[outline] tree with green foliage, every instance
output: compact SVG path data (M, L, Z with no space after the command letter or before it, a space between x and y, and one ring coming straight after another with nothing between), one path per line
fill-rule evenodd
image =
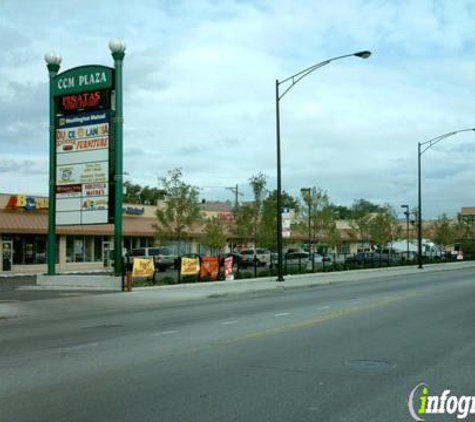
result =
M471 215L458 214L457 218L457 222L455 227L456 233L456 239L460 244L460 246L464 252L465 256L469 255L471 259L475 259L475 216Z
M451 219L445 214L441 214L433 224L431 234L432 239L437 245L442 246L445 251L446 246L453 245L457 237L457 228L452 219Z
M339 230L338 231L336 220L335 220L333 221L332 221L327 230L327 234L326 241L330 247L334 250L341 246L342 242L341 236Z
M124 184L124 188L125 192L123 202L127 204L136 204L153 205L157 204L157 201L164 198L165 192L161 189L155 188L151 188L147 186L142 187L141 185L135 184L125 180Z
M381 250L388 244L392 243L400 234L400 227L398 223L396 213L390 205L386 205L385 207L380 207L380 211L374 214L368 223L368 232L372 244L378 246Z
M351 218L350 225L352 229L351 233L354 238L359 241L361 245L361 249L363 249L365 242L369 242L369 235L370 221L377 212L381 211L381 208L377 205L371 203L371 202L364 199L360 199L358 200L354 200L353 204L351 208Z
M202 214L199 201L199 189L195 186L190 185L184 182L182 172L180 168L176 168L168 172L168 177L163 177L159 179L159 185L166 193L165 207L156 209L156 216L158 223L154 227L160 241L163 240L167 241L174 240L178 241L178 253L181 253L181 241L185 238L187 231L202 221Z
M207 221L204 228L204 232L202 236L201 241L204 245L206 245L214 252L220 253L222 248L226 242L226 237L225 230L223 222L216 217L213 217Z
M308 229L310 224L310 238L312 243L321 242L328 239L329 233L333 226L336 226L334 210L334 206L330 203L328 192L322 189L314 186L308 190L303 190L302 193L303 204L300 209L301 220L300 229L302 233L308 233Z
M277 218L276 212L277 204L277 191L273 190L264 200L262 210L262 217L259 232L259 244L263 247L276 250L277 246L277 234L276 236ZM283 191L281 195L282 202L282 207L292 209L297 214L299 210L299 205L296 199L285 191ZM287 239L283 239L284 243L287 242Z
M332 210L333 208L333 213L336 219L341 220L348 220L352 218L352 214L351 209L346 206L341 205L337 205L331 204Z
M240 205L234 212L234 223L232 227L232 231L234 238L239 239L247 239L252 238L253 234L253 222L254 210L251 205L246 204L244 205Z
M254 196L253 211L252 225L253 223L253 233L254 245L257 246L258 238L258 231L261 220L262 214L262 206L264 198L266 192L267 176L266 176L260 172L256 175L252 176L249 180L250 185L252 189Z

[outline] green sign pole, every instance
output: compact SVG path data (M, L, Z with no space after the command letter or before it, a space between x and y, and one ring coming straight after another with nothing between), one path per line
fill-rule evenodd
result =
M114 138L115 146L114 151L115 167L114 184L115 182L114 213L114 276L121 276L123 271L122 244L122 231L123 227L122 223L123 193L123 122L122 89L122 76L123 60L125 56L125 44L117 40L112 40L109 45L114 60L115 70L115 102L114 125Z
M60 68L61 58L58 54L52 53L48 53L45 57L49 74L49 85L50 89L49 96L49 133L50 155L49 186L49 203L48 210L49 214L48 225L47 262L48 266L48 275L55 275L56 253L56 238L55 215L55 188L56 182L55 153L55 106L53 93L55 77L58 73Z

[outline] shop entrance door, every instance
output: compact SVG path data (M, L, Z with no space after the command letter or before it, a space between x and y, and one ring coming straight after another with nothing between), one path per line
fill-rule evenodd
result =
M11 271L12 269L12 242L11 240L7 241L5 240L3 241L2 242L2 252L3 250L2 257L3 271Z
M103 241L102 244L102 254L104 265L104 267L110 267L111 263L110 248L111 246L110 241Z

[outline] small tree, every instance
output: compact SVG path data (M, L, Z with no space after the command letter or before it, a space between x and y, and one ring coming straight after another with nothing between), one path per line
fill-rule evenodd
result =
M335 218L334 207L330 202L329 197L327 192L320 188L314 187L309 190L302 191L304 206L300 207L302 222L300 225L302 232L305 227L308 234L308 222L310 222L310 236L312 241L317 241L328 240L330 231L333 226L335 226Z
M159 178L159 183L166 193L166 202L164 208L160 208L156 210L156 215L158 222L154 227L157 233L159 239L169 240L176 239L178 242L178 252L180 254L181 242L189 229L194 225L200 222L202 218L201 208L199 202L199 188L185 183L182 179L182 174L181 169L177 168L168 172L168 177Z
M370 221L373 217L374 213L380 211L380 207L368 201L363 199L358 199L360 200L355 200L351 208L351 219L350 225L352 229L352 235L360 241L361 247L363 249L365 240L369 240L369 229Z
M276 213L277 203L277 191L274 190L264 199L262 209L262 216L259 231L259 242L261 246L275 250L277 249L277 236L276 232L277 224L277 217ZM281 197L282 207L291 209L298 213L299 208L298 201L292 196L285 191L283 191ZM288 239L283 239L284 244Z
M219 254L223 246L226 242L226 237L223 223L217 217L213 217L213 218L207 221L204 229L204 233L202 237L202 243L210 248L213 252L217 251Z
M399 226L397 223L397 217L395 211L388 205L372 217L368 224L368 230L371 241L382 249L386 245L393 242L399 236Z
M433 240L437 245L441 246L445 249L447 245L453 245L457 236L457 232L456 227L453 222L446 214L441 214L433 225L432 234Z
M260 224L262 216L262 208L264 197L265 189L267 182L267 177L260 172L256 175L252 176L249 180L254 196L253 213L253 232L254 246L257 247L258 237L258 231Z
M234 212L234 223L232 229L233 236L238 239L252 238L253 234L253 222L254 210L252 206L248 205L242 205Z
M151 205L156 204L159 199L163 199L165 194L163 190L156 188L151 188L148 186L143 187L137 184L134 184L128 181L127 180L124 184L125 195L123 199L124 203L133 204L147 204Z

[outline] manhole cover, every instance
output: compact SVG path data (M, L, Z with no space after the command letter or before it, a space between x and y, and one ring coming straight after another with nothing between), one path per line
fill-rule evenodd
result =
M389 370L395 366L390 362L382 360L349 360L344 363L353 368L358 370L375 371L380 371Z

